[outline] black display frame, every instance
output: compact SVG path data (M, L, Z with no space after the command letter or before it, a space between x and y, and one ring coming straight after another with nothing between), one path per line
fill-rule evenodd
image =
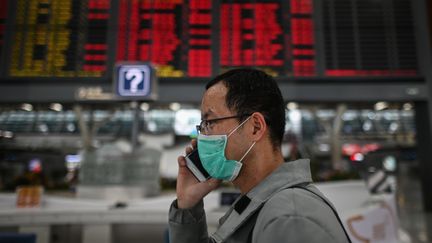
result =
M419 75L403 77L385 77L381 76L375 77L368 76L362 77L333 77L323 76L325 68L323 25L322 1L318 0L313 0L315 10L312 18L315 25L316 76L312 77L277 77L276 79L280 85L285 99L301 101L355 101L388 100L402 101L411 100L428 100L426 76L423 71L429 69L424 59L424 45L430 45L424 40L428 32L421 31L427 28L427 22L423 19L425 15L422 1L412 1L416 41ZM69 78L45 77L36 78L6 77L6 68L0 68L0 92L4 94L0 96L0 102L64 102L68 103L81 102L75 94L78 89L84 87L97 87L108 93L112 92L112 69L114 68L117 50L116 51L117 25L119 0L111 0L110 17L109 22L107 71L103 77L96 78L92 77ZM159 78L159 101L164 102L174 101L187 102L199 102L205 84L211 77L202 78L194 77L182 77L180 78ZM213 76L220 72L219 62L219 32L214 32L211 37L211 41L215 44L213 50L214 54L212 64ZM6 22L6 29L9 34L13 25L11 20L15 19L13 1L9 0L8 9L8 18ZM212 17L218 20L221 1L213 1ZM8 53L3 52L0 61L3 67L7 67ZM5 40L5 49L10 51L12 38L8 33ZM215 21L213 28L220 31L219 21ZM185 90L187 95L177 92L180 88ZM116 98L104 102L117 102ZM287 8L285 1L282 7Z

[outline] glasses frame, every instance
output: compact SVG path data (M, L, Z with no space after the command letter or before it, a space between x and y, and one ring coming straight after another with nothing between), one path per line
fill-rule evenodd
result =
M243 115L238 115L223 117L211 119L207 119L201 120L200 124L198 125L196 125L197 134L203 133L202 132L202 130L205 129L208 131L208 128L205 128L209 126L210 125L202 125L205 123L214 123L219 121L228 119L239 118L252 115L253 114L241 114Z

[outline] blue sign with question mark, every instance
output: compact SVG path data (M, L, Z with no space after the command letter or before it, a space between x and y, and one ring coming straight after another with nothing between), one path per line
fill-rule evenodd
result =
M143 64L141 65L122 65L118 66L118 72L117 92L120 96L135 97L149 96L151 93L151 77L152 79L151 70L151 66Z

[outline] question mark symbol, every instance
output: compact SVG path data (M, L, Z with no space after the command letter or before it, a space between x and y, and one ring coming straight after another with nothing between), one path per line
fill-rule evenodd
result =
M125 75L127 80L131 80L130 86L130 90L132 93L136 93L137 91L138 86L142 81L143 83L143 75L141 70L136 68L132 68L128 70Z

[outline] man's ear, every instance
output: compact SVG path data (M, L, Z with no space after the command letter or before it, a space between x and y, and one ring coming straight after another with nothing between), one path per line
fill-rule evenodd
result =
M251 116L252 130L253 128L252 136L254 141L259 141L267 132L267 125L264 117L262 113L258 112L254 112Z

